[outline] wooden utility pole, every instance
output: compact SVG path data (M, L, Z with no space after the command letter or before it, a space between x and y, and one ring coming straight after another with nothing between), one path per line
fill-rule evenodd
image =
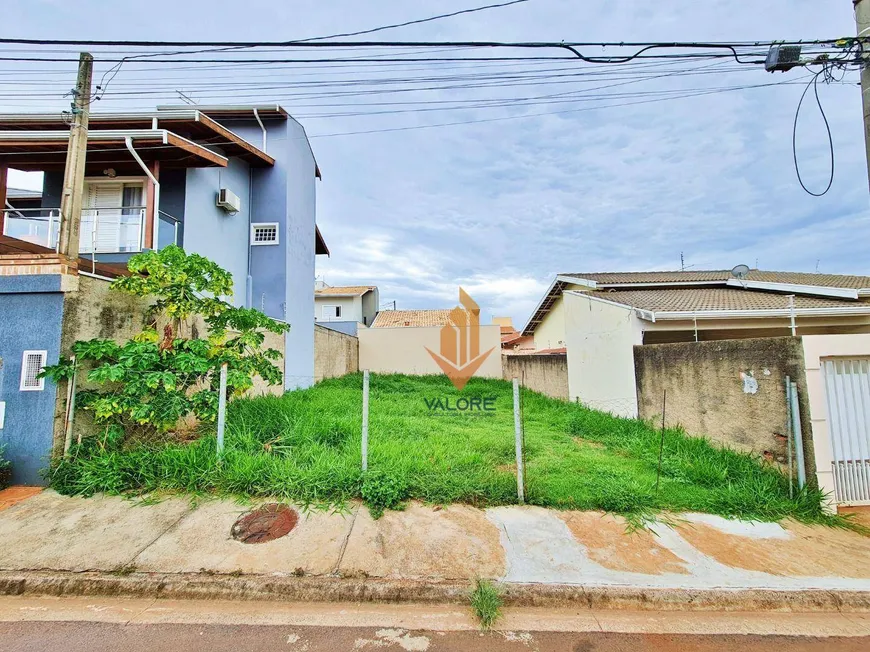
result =
M89 107L91 102L91 92L93 65L93 57L88 53L81 53L80 58L76 85L73 91L72 112L72 123L67 154L60 211L61 213L58 239L58 253L75 261L79 257L81 214L83 199L88 130Z
M861 72L861 81L865 144L868 166L868 175L870 175L870 0L853 0L858 35L859 39L869 39L861 42L861 50L864 61Z

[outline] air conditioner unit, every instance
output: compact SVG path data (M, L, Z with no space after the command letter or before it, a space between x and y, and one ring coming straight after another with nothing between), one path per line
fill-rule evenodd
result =
M217 198L216 205L229 213L238 213L241 209L241 201L239 197L227 189L221 188L218 193Z

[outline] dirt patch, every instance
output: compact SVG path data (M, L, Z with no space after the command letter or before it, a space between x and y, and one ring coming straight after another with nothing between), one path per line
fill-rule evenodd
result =
M870 506L857 506L853 507L838 507L838 514L851 518L854 522L867 528L870 530Z
M615 571L630 572L658 575L666 573L688 574L684 560L657 542L653 533L644 529L627 533L626 522L623 518L600 512L562 512L557 515L565 522L577 541L586 547L589 558L604 567Z
M42 487L20 486L12 486L0 491L0 511L8 508L18 503L38 494L42 491Z
M286 535L295 527L298 521L298 514L286 505L273 503L267 504L240 517L231 528L232 537L238 541L251 544L269 542Z
M729 534L713 526L699 523L679 525L677 529L680 535L699 551L721 563L732 567L782 576L870 578L870 539L854 532L822 526L810 526L788 520L782 524L791 535L789 539L752 537Z

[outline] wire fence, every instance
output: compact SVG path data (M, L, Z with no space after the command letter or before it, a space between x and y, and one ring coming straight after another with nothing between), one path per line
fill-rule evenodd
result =
M65 455L88 438L94 445L108 447L117 442L160 445L202 442L205 454L223 457L264 453L296 461L300 467L319 464L331 456L336 464L365 473L394 469L398 461L425 473L464 472L452 464L463 456L452 450L437 458L446 448L467 449L479 462L516 475L516 500L521 504L529 500L526 427L530 423L540 431L542 415L553 416L541 395L524 387L522 374L512 380L509 394L503 385L492 399L475 391L454 392L440 375L408 389L407 378L365 372L334 378L329 392L285 392L285 387L311 387L317 378L307 375L290 375L281 386L259 385L244 393L233 393L226 367L198 385L187 387L181 401L178 394L157 388L141 404L127 405L120 418L104 418L117 396L104 394L107 386L90 380L86 369L77 368L67 387L64 413ZM603 422L600 415L583 410L569 410L564 432L585 451L600 446L588 434L601 427L633 437L642 430L652 452L644 454L656 473L649 490L656 493L672 480L674 465L680 463L674 413L668 406L669 397L664 391L660 399L661 413L645 426ZM796 389L792 387L782 398L789 401L789 479L796 477L798 490L806 483L799 469L803 467ZM619 398L591 401L585 407L617 417L636 417L637 400ZM541 437L535 436L531 453L533 483L541 480ZM151 384L165 381L153 372L131 372L132 382ZM410 395L431 382L432 396ZM493 417L483 428L477 419ZM431 470L426 469L426 458L431 455ZM578 428L569 423L577 417Z

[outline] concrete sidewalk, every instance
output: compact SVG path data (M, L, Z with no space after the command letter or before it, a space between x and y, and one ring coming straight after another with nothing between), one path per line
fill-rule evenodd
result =
M353 503L345 513L301 512L298 525L286 536L268 543L244 544L230 538L231 525L249 508L229 501L206 501L195 507L185 498L168 498L156 504L139 504L114 497L69 498L47 490L0 511L0 565L7 593L23 582L77 572L80 581L100 579L121 593L138 582L164 587L173 575L200 586L216 577L234 581L236 594L257 578L268 580L270 587L306 586L313 592L318 580L356 580L355 596L391 599L399 586L413 600L414 587L467 587L475 577L493 578L524 590L529 605L555 588L588 601L592 595L654 595L657 590L683 595L689 603L705 592L717 591L720 596L766 592L784 596L812 595L811 603L841 604L848 593L850 604L870 606L870 538L848 531L788 522L780 524L740 522L702 514L686 514L675 517L673 527L658 522L650 530L627 534L623 518L592 512L562 512L533 507L501 507L482 510L456 504L442 508L413 503L403 512L389 512L375 522L366 508ZM386 593L370 588L392 586Z

